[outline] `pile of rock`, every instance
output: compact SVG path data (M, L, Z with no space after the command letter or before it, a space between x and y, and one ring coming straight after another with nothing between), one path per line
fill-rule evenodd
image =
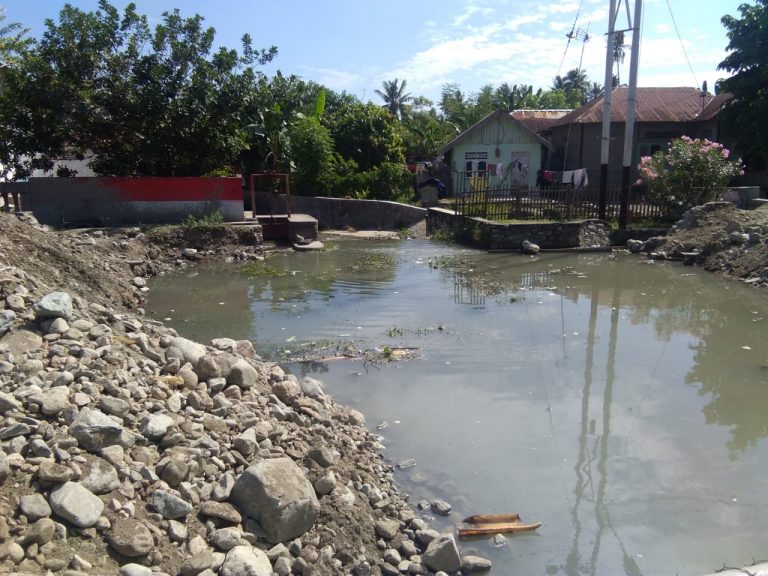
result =
M173 329L59 291L43 295L28 285L26 274L16 267L0 269L0 296L5 304L0 323L0 572L75 575L96 574L208 576L315 574L420 574L488 571L490 563L475 557L461 558L453 537L430 530L408 505L393 483L392 469L380 460L378 439L366 430L361 413L334 403L316 379L296 377L258 358L250 342L219 338L207 346L179 337Z

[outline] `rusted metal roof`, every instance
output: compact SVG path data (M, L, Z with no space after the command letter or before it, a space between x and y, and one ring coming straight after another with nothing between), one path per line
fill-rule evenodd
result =
M540 134L551 126L557 123L557 121L573 110L567 109L546 109L542 110L534 109L523 109L512 111L509 115L535 133Z
M691 87L637 87L635 122L687 122L713 119L730 96L726 94L716 96ZM554 125L593 123L602 123L604 97L600 97L575 110L559 119ZM612 93L611 112L611 122L625 122L628 89L625 85L614 89Z

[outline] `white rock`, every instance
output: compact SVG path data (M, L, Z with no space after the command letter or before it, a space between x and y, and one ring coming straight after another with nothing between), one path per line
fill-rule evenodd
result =
M86 528L95 525L104 509L103 502L86 488L76 482L68 481L52 490L49 499L50 506L55 514L80 528Z
M229 551L219 572L219 576L272 576L272 567L268 558L264 552L258 549L247 546L236 546Z

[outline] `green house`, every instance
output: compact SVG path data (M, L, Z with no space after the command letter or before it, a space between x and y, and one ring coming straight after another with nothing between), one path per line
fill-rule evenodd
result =
M550 143L524 124L516 119L508 112L500 109L488 115L453 139L440 152L452 173L454 194L460 194L470 190L474 182L483 182L485 186L501 190L518 187L527 188L535 188L537 180L537 173L545 164L548 154L555 149Z

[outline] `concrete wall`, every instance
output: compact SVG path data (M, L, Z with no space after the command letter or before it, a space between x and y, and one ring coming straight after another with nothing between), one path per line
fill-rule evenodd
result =
M297 196L291 196L291 212L295 214L308 214L317 219L319 227L323 229L342 229L350 227L360 230L397 230L414 225L426 217L426 209L389 201ZM256 206L258 214L270 214L269 193L256 193ZM278 195L273 197L272 214L286 214L285 195Z
M465 218L461 216L454 215L453 211L436 208L429 208L427 216L427 233L432 234L443 228L450 227L462 227L466 230L462 236L473 244L491 250L519 250L523 241L527 240L535 243L544 249L569 248L580 246L579 233L583 224L579 222L574 222L543 224L498 224L479 218Z
M222 212L225 221L243 221L243 197L240 178L78 178L32 178L27 182L6 185L21 189L23 210L31 211L41 223L53 226L100 225L107 226L181 222L188 214L198 218L216 211Z

